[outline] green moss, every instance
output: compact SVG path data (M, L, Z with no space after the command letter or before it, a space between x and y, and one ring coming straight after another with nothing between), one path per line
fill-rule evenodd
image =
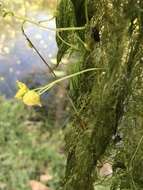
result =
M69 130L69 134L66 141L67 144L68 156L65 179L63 189L68 190L77 190L75 189L84 190L93 190L94 176L94 170L97 162L104 154L113 137L116 133L119 125L123 117L127 102L131 96L131 86L133 81L136 77L133 73L137 60L141 59L141 54L138 52L139 48L143 49L141 44L142 38L140 32L139 20L143 17L141 15L140 19L136 18L139 21L134 25L134 29L130 34L129 32L132 21L131 13L134 8L131 10L132 3L123 1L109 1L105 2L101 0L87 1L88 2L87 6L89 23L85 22L85 11L83 14L83 6L78 6L84 1L69 1L69 5L73 2L73 7L74 20L76 21L75 26L79 26L83 24L86 24L83 33L84 39L80 34L76 33L81 37L88 46L90 51L83 49L78 41L79 52L73 51L71 55L77 60L72 66L72 72L75 68L75 71L93 67L105 68L105 71L98 71L94 73L87 73L70 80L70 91L74 103L77 109L78 117L73 111L73 118L74 118ZM92 27L96 27L96 31L100 33L100 40L97 42L93 33ZM69 15L65 10L61 13L65 19ZM61 1L61 6L65 5L65 1ZM74 42L76 36L71 36L73 37L72 41ZM59 52L61 51L61 47L59 45ZM81 8L82 12L77 11ZM60 22L59 23L58 27L61 27ZM83 123L85 128L81 127ZM68 25L61 25L65 27ZM61 17L57 18L60 20ZM139 75L141 76L141 71Z

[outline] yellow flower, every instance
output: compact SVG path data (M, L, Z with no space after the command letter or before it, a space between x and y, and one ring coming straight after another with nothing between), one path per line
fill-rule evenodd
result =
M19 81L16 81L19 88L18 92L16 93L15 98L20 99L22 99L25 93L29 91L29 88L23 83Z
M26 105L30 106L39 105L37 106L42 106L40 100L40 95L36 92L33 90L29 90L23 97L23 101Z

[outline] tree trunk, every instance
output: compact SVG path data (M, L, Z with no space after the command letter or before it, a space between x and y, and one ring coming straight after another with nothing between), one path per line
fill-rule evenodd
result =
M92 67L100 68L100 70L90 72L71 79L70 84L70 93L75 106L77 110L77 113L73 112L73 120L67 128L66 141L68 154L65 178L62 189L67 190L93 190L95 168L98 160L100 160L107 148L112 138L116 133L120 120L121 120L130 95L130 87L134 78L132 72L137 62L141 59L143 38L142 34L143 22L143 4L141 1L133 0L106 0L108 1L100 0L61 0L58 7L57 28L68 27L85 27L78 30L63 31L58 33L63 38L62 42L57 35L57 42L59 47L58 58L59 63L66 53L69 54L69 68L71 72L75 72Z

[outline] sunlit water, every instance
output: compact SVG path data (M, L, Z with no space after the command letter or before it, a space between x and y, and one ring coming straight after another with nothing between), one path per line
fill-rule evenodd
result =
M49 79L53 78L51 73L50 73L48 68L34 50L35 49L31 48L23 35L21 31L21 26L18 21L17 27L14 19L14 23L10 21L7 25L4 21L0 24L2 28L0 38L0 94L9 97L13 97L15 93L16 89L16 80L21 80L33 86L47 83ZM45 59L49 65L55 63L57 51L57 47L55 37L55 32L41 29L38 27L27 23L25 26L25 31L33 43ZM41 20L48 20L53 16L48 14L48 11L37 11L29 13L38 21ZM55 20L53 19L44 24L49 26L47 27L55 28Z

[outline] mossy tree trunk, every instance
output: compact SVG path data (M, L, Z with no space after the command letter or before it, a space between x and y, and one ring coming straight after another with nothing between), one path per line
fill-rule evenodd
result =
M77 110L77 113L73 112L73 120L69 125L67 129L66 140L68 154L65 178L62 189L67 190L93 190L95 168L98 160L103 156L112 138L116 133L118 125L122 118L131 93L131 88L132 82L136 76L132 73L137 63L141 65L141 58L143 51L143 2L138 0L106 0L108 1L100 0L61 0L58 6L57 26L58 28L69 27L85 27L78 30L73 30L63 31L58 33L63 40L59 39L57 35L57 42L59 47L58 58L58 63L64 57L66 53L69 55L69 67L71 72L75 72L92 67L100 68L99 70L86 73L70 80L70 91L72 99ZM142 71L141 69L137 75L141 75Z

